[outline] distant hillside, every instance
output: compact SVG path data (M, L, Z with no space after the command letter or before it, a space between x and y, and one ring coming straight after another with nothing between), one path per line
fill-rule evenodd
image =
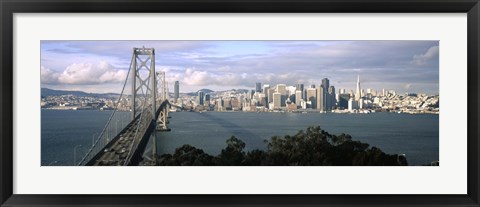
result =
M46 88L41 88L41 97L52 96L70 95L77 96L96 97L112 97L119 96L119 94L113 93L88 93L81 91L75 91L61 90L57 90Z
M199 93L198 92L202 91L207 94L208 93L212 93L215 91L208 89L201 89L196 92L192 92L186 94L188 95L191 96L195 96Z
M245 89L233 89L222 91L215 91L208 89L201 89L196 92L192 92L186 93L186 95L193 96L197 96L199 91L202 91L206 93L206 94L211 93L220 93L229 91L237 93L247 93L251 90Z

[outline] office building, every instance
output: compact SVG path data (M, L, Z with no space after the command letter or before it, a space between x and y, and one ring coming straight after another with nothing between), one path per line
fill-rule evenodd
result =
M351 111L358 109L358 104L356 103L359 103L352 98L350 98L348 102L348 110Z
M300 105L302 98L302 96L303 92L299 90L298 89L295 93L295 103L298 105Z
M317 91L317 101L316 106L319 111L326 111L325 105L324 102L325 104L325 99L323 87L324 86L320 85Z
M255 92L262 92L261 83L259 82L256 83L256 88Z
M317 92L316 88L312 88L312 87L307 89L307 101L310 101L311 103L311 107L312 109L316 109L317 107L316 108L317 102Z
M175 81L174 86L174 103L177 103L179 96L179 81Z
M273 93L273 109L277 109L281 108L281 97L282 97L281 93L275 92L277 93Z
M205 93L202 91L198 91L198 95L197 100L198 105L204 105L204 99Z
M328 90L329 92L329 96L328 94L329 100L329 101L328 105L327 110L331 110L335 108L336 106L336 100L335 96L336 96L335 92L335 88L334 86L330 86Z
M351 98L349 94L348 94L342 93L344 94L339 94L339 96L338 107L342 109L347 109L348 107L348 103L350 99Z
M303 94L304 88L304 84L296 84L296 91L301 91L302 93L301 92L301 97L299 98L304 99L304 92ZM297 104L298 106L298 103Z

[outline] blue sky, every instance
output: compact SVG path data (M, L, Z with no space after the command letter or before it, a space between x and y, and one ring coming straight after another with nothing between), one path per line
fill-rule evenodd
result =
M165 71L170 90L173 90L174 81L180 81L180 92L190 92L205 88L220 90L236 88L255 88L255 82L273 85L281 83L292 85L299 83L319 85L322 78L328 78L336 88L354 89L357 75L360 75L362 88L371 88L379 91L384 88L402 93L407 92L438 94L439 86L439 41L433 41L52 41L41 41L41 77L42 87L67 90L80 90L88 92L120 92L131 60L133 47L153 47L156 51L156 71Z

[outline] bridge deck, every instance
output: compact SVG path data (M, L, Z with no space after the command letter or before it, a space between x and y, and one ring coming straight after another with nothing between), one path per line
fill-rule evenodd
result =
M137 141L134 144L139 140L135 140L135 132L139 123L140 122L136 121L126 127L126 129L110 142L103 150L104 151L99 152L100 156L98 159L96 159L93 165L107 166L118 165L124 165L126 161L127 156L130 150L133 141Z
M161 110L164 110L169 104L167 99L159 104L159 106L155 114L155 119L152 119L152 114L146 112L144 117L140 114L115 137L85 165L104 166L120 166L133 164L138 161L138 156L143 153L149 135L155 131L155 126L154 124L160 114Z

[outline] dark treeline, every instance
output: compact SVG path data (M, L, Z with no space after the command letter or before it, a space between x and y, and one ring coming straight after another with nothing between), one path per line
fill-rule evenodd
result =
M367 144L359 141L353 141L351 136L346 134L332 135L318 127L308 127L306 131L301 130L293 136L287 135L283 137L273 136L270 141L265 140L267 147L267 151L257 150L244 152L245 143L241 140L233 136L226 141L227 145L218 156L214 156L210 155L201 150L186 144L175 150L174 154L164 154L158 158L159 165L182 166L286 166L389 166L408 165L406 159L402 156L390 155L375 147L371 147Z

